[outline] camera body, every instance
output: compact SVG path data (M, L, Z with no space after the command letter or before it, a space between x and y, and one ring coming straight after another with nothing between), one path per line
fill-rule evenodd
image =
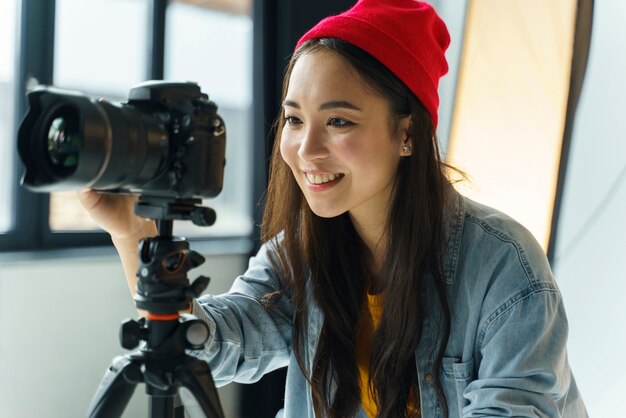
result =
M78 92L65 91L51 87L38 87L28 93L29 110L18 129L18 151L26 169L21 183L32 191L45 192L86 188L115 193L124 193L171 199L215 197L222 190L225 161L226 131L223 120L217 113L217 106L202 92L197 84L189 82L180 83L157 81L149 81L135 86L130 90L127 102L118 103L92 99Z

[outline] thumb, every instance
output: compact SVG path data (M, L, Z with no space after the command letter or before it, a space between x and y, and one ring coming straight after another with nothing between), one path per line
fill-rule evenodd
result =
M77 191L77 195L80 202L83 207L89 211L99 204L102 198L102 195L90 189L83 189Z

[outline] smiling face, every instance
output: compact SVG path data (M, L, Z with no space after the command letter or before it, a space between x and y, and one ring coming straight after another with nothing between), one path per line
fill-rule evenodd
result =
M282 157L289 166L312 211L320 217L335 217L348 211L356 219L385 219L400 158L406 154L402 146L408 144L409 117L403 119L395 137L391 130L389 102L368 86L346 59L334 52L326 50L318 50L302 55L293 67L283 105L285 123L281 133L280 149Z

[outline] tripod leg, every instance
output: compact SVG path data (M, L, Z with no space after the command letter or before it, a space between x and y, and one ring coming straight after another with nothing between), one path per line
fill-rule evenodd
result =
M177 384L180 388L179 393L182 402L190 418L224 418L224 414L221 405L218 394L207 363L189 356L187 356L183 365L176 370L175 378Z
M174 411L174 396L160 397L150 396L149 413L150 418L175 418Z
M133 394L136 387L136 383L142 379L141 374L140 365L128 355L116 357L106 373L90 405L87 416L90 418L120 418L123 412Z

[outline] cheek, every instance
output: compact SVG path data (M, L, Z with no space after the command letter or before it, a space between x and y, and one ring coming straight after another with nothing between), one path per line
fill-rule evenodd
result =
M366 171L381 158L381 152L385 151L375 145L376 138L371 137L364 135L353 135L335 143L334 149L334 153L341 158L342 162L357 171L364 170Z
M343 157L343 161L352 168L353 172L365 176L361 178L369 178L375 175L376 179L380 176L387 176L395 174L400 158L396 148L400 147L387 135L382 132L379 136L374 135L358 138L358 141L352 141L343 143L338 151Z
M280 150L281 156L286 163L293 169L293 164L295 163L297 155L297 150L298 150L296 141L287 134L286 135L284 131L281 136L280 143Z

